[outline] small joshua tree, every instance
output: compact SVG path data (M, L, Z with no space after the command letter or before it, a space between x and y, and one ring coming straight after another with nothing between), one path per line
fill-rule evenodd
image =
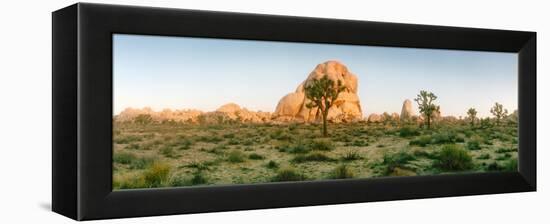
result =
M439 112L440 108L440 106L436 105L432 102L437 99L437 96L431 92L428 92L422 89L415 100L419 106L420 113L425 117L427 123L428 129L429 129L431 125L431 121L435 114Z
M504 109L502 104L499 104L497 101L494 106L491 108L490 112L495 116L497 125L501 123L500 122L503 118L507 116L508 112L507 109Z
M475 118L476 120L477 110L476 112L475 108L469 108L467 112L468 118L470 121L471 126L474 126Z
M329 79L327 75L326 75L319 79L314 79L309 83L305 87L305 92L306 98L310 100L306 105L307 108L318 108L318 112L320 112L322 116L323 126L322 128L323 136L328 136L327 127L327 118L329 109L332 107L334 102L338 97L341 92L345 90L345 85L344 87L339 79L335 84L333 80Z

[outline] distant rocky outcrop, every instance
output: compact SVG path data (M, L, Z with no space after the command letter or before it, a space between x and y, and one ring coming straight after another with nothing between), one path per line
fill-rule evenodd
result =
M415 116L413 109L411 100L407 99L403 102L403 104L400 117L401 120L411 120L413 116Z
M205 112L197 110L192 109L184 110L175 110L165 109L161 111L153 111L150 107L146 107L142 109L128 108L125 109L116 116L115 117L116 121L124 122L133 121L137 116L142 115L147 115L151 116L152 120L156 122L168 121L183 122L197 122L197 117Z
M327 120L331 122L348 122L357 121L362 119L362 113L359 98L357 94L358 84L358 78L352 73L351 73L345 65L336 61L327 61L327 62L317 65L315 69L310 73L306 80L299 85L294 92L286 95L280 100L273 115L273 119L277 121L311 122L320 120L321 116L318 112L318 108L307 108L306 105L309 101L305 96L305 88L312 80L321 78L325 75L336 83L339 80L346 89L341 92L328 112Z
M379 123L383 121L383 120L382 116L378 114L373 113L369 115L367 119L367 122L372 123Z
M162 122L167 121L191 123L212 123L235 122L243 122L258 123L269 122L272 113L259 111L251 111L245 108L241 108L238 104L230 103L222 106L215 111L207 112L192 109L184 110L175 110L165 109L161 111L154 111L148 107L141 109L127 108L120 113L115 118L115 120L121 122L130 122L140 115L149 115L154 122Z

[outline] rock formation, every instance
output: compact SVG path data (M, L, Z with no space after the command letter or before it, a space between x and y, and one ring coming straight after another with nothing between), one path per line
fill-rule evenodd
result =
M411 100L407 99L403 102L403 104L400 117L401 120L411 120L412 116L414 116L415 115L413 109Z
M383 120L382 116L374 113L373 113L369 115L367 119L367 122L372 123L378 123L383 121Z
M331 122L348 122L360 120L362 117L362 113L359 98L357 94L358 82L357 77L348 70L346 66L336 61L327 61L327 62L317 65L315 69L310 73L306 80L301 83L294 92L286 95L280 100L273 115L273 119L277 121L311 122L320 120L321 116L318 112L318 108L307 108L306 105L309 101L305 96L305 86L309 85L312 80L321 78L326 75L329 79L334 81L335 83L339 80L345 88L339 95L334 104L329 110L327 119Z
M154 122L172 121L176 122L197 123L210 123L233 122L242 122L259 123L268 122L271 117L271 113L258 111L257 112L251 111L245 108L241 108L238 104L230 103L222 106L215 111L209 112L204 112L197 110L175 110L165 109L159 112L154 111L150 108L146 107L142 109L127 108L120 113L114 119L119 122L132 122L137 116L145 114L150 116Z
M185 122L196 122L199 115L203 114L202 111L190 109L191 110L175 110L165 109L159 112L154 111L148 107L142 108L144 109L127 108L118 114L115 118L117 121L124 122L131 121L138 116L143 114L148 115L156 122L168 121Z

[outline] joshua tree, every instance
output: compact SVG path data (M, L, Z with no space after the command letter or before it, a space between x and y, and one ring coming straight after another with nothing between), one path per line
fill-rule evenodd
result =
M422 89L415 100L419 106L420 113L423 114L426 119L428 130L430 127L432 118L434 117L435 113L438 113L440 109L440 106L436 105L432 102L437 99L437 96L431 92L428 92Z
M320 112L322 116L323 126L323 136L328 136L327 127L327 121L328 111L340 94L345 88L339 79L335 84L333 80L329 79L327 75L326 75L319 79L314 79L309 83L305 87L305 92L306 98L312 102L307 103L306 106L308 108L318 108L318 112Z
M476 120L477 110L476 112L475 108L471 108L467 110L468 119L470 120L471 126L474 126L475 118Z
M504 109L502 104L499 104L497 101L494 106L491 108L490 112L496 117L496 121L497 125L501 123L500 122L503 118L507 116L508 112L507 109Z

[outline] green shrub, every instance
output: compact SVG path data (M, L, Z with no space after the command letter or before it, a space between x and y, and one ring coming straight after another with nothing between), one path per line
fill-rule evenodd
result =
M298 155L294 157L291 161L291 162L295 163L314 162L331 162L336 160L332 158L327 156L326 155L321 153L315 152L316 153L312 153L305 155Z
M331 141L324 139L322 140L318 140L312 141L309 145L310 149L313 150L326 151L330 151L334 149L335 147Z
M123 152L117 152L113 154L113 162L116 163L125 164L129 164L136 159L136 157L133 153Z
M191 177L190 184L193 185L197 185L206 184L207 182L207 180L203 173L199 171L194 173L192 179Z
M304 175L297 172L292 168L285 168L278 170L277 173L272 179L273 182L290 181L301 181L306 179L306 177Z
M185 150L190 149L193 144L193 142L189 139L184 139L178 142L176 142L177 145L179 150Z
M399 151L401 152L384 154L383 159L381 165L385 166L384 172L383 170L384 175L389 175L393 173L394 169L399 167L403 167L410 161L414 160L415 158L414 156L404 151Z
M125 149L129 149L134 150L140 149L140 145L136 143L132 143L128 144L125 148Z
M165 157L172 158L177 158L180 156L176 154L175 153L172 147L168 146L166 146L161 149L161 154L165 156Z
M508 161L504 163L503 170L506 171L510 171L515 172L513 171L518 171L518 160L516 159L512 159L508 160Z
M490 159L490 155L486 153L484 154L483 154L477 157L477 159L481 160L485 160Z
M232 163L240 163L245 161L245 157L244 153L241 152L236 150L232 150L234 151L229 152L227 156L227 160Z
M411 126L407 126L402 128L399 130L399 136L402 137L409 137L416 136L420 135L420 133L416 127Z
M147 187L160 187L165 186L166 182L167 184L168 177L170 173L170 165L158 162L150 166L148 170L146 170L143 174L143 178Z
M477 140L470 140L466 145L467 149L472 150L479 150L481 149L480 142Z
M137 141L139 141L142 139L138 136L130 135L126 136L122 136L116 137L112 140L116 144L126 144Z
M155 162L155 158L151 157L141 157L134 159L130 164L129 168L132 169L144 169L149 167Z
M409 144L410 145L415 145L419 146L424 147L429 144L431 143L431 137L427 135L425 135L423 136L417 137L417 138L410 141Z
M344 161L351 161L361 159L361 157L357 151L349 151L347 152L340 158Z
M437 133L432 135L432 139L431 143L436 144L446 144L455 143L457 139L457 135L455 133L451 132L445 132L441 133Z
M369 143L366 141L362 139L358 139L360 140L354 140L351 144L352 146L356 146L360 147L365 146L369 146Z
M266 158L262 155L255 153L253 153L249 155L248 158L254 160L262 160Z
M278 163L272 160L270 160L266 165L267 168L271 169L275 169L279 167Z
M332 172L330 178L335 179L342 179L353 178L355 175L353 171L344 164L336 167Z
M463 171L472 169L473 165L472 158L467 151L458 145L452 144L443 146L434 165L439 168L445 171Z

